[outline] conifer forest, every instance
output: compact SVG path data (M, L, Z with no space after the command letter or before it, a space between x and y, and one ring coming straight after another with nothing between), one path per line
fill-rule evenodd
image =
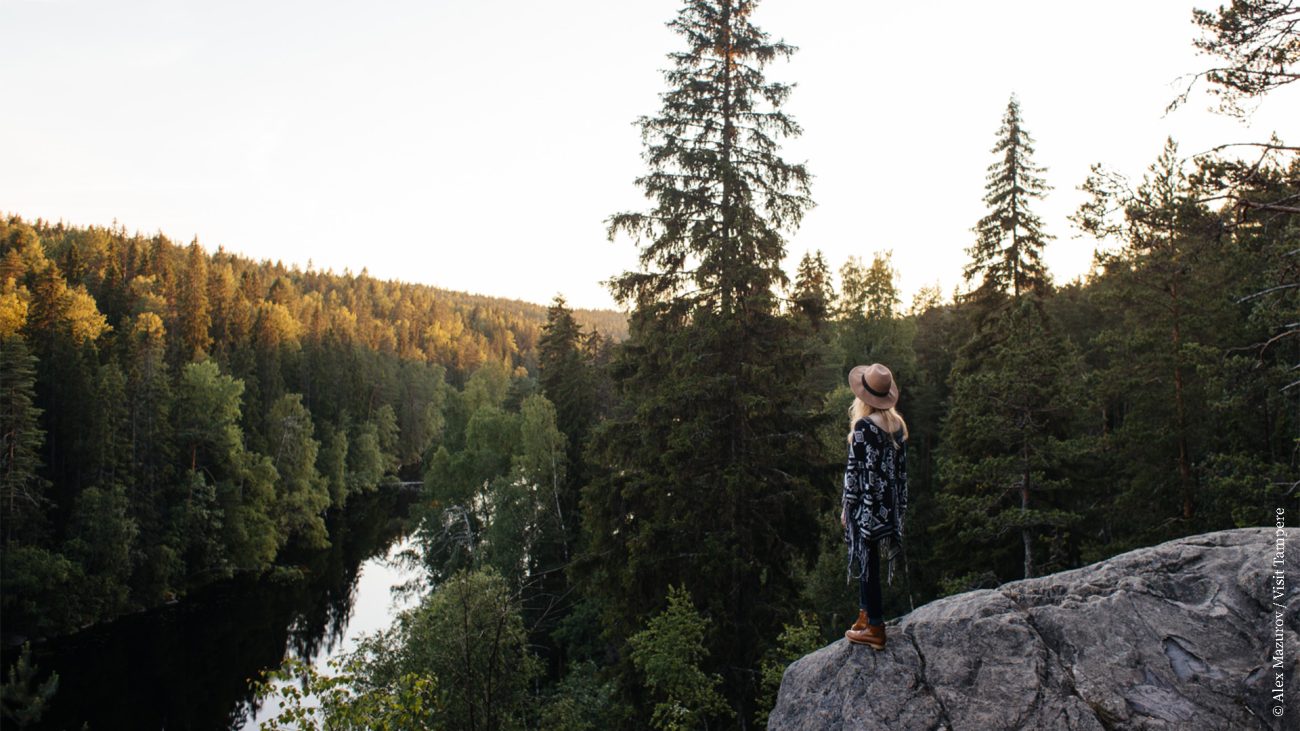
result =
M1001 119L969 120L989 130L984 215L971 223L962 287L950 294L927 288L905 303L889 250L837 262L809 250L786 272L787 241L816 200L815 171L787 158L782 143L807 133L784 106L796 89L779 64L797 50L766 30L756 0L685 0L673 19L660 106L641 117L643 209L609 212L608 236L638 249L639 267L609 274L608 286L623 312L574 309L559 295L546 306L253 258L112 227L57 224L8 211L0 221L0 599L6 645L60 636L167 604L238 576L271 576L338 539L330 526L366 493L403 490L417 495L408 518L421 577L418 602L329 671L290 661L247 691L256 697L276 678L309 689L264 728L593 729L745 729L765 727L785 666L840 636L856 614L839 515L851 393L843 377L855 364L888 363L903 389L899 406L910 431L906 573L883 588L890 619L939 597L1087 565L1131 549L1213 530L1272 524L1275 507L1300 512L1300 153L1293 139L1228 140L1207 153L1167 140L1138 180L1108 168L1104 149L1086 180L1058 179L1035 159L1034 99L1008 96ZM1235 0L1187 19L1187 41L1203 50L1207 69L1186 69L1233 115L1300 78L1300 7L1286 0ZM24 656L4 668L4 726L39 728L40 708L61 692ZM1068 282L1054 278L1042 254L1082 232L1101 242L1090 274ZM1087 194L1067 230L1051 230L1038 215L1045 197L1074 187Z

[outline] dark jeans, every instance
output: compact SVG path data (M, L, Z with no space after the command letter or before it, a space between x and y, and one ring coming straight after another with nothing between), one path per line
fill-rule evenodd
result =
M883 616L882 595L879 577L879 554L877 541L871 541L868 545L868 565L859 582L859 607L867 612L869 623L879 625L884 623Z

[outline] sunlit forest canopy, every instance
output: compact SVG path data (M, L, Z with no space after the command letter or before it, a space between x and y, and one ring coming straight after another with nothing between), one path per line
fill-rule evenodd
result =
M487 360L509 361L513 365L535 366L538 330L547 317L545 305L375 278L365 271L337 273L264 260L258 261L217 248L213 253L201 246L176 244L162 235L129 234L125 227L72 226L38 220L27 222L12 214L3 225L7 248L38 239L45 259L56 264L71 288L90 295L109 329L120 332L125 320L150 311L163 319L169 330L183 321L190 330L186 346L217 354L229 353L233 338L245 337L256 330L276 340L353 343L408 359L444 365L453 379L462 378ZM626 337L626 317L615 311L574 309L574 317L584 328L620 340ZM212 324L212 335L206 339L192 331L197 318L206 316ZM194 311L203 302L207 312Z

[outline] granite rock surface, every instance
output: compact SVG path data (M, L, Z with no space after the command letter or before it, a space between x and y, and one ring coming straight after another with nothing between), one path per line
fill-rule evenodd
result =
M999 729L1300 729L1300 680L1295 671L1300 648L1300 530L1289 530L1281 563L1276 563L1275 528L1244 528L1194 536L1128 552L1090 566L938 599L885 626L889 642L882 652L840 640L794 662L785 673L769 728L775 731L813 729L905 729L989 731ZM1280 671L1286 682L1282 703L1274 701L1273 685ZM1278 639L1283 643L1282 664L1275 668Z

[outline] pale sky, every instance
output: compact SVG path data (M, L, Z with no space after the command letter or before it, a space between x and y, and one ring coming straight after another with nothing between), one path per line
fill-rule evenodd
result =
M658 110L665 56L683 45L665 26L680 6L675 0L430 0L361 2L0 0L0 80L5 110L0 116L0 212L83 225L109 223L266 259L357 272L543 303L562 292L574 307L613 307L601 281L636 264L636 249L629 240L606 241L604 220L614 212L647 207L633 181L644 169L635 118ZM1015 92L1053 191L1037 209L1055 239L1044 258L1060 283L1087 272L1094 243L1077 237L1065 218L1083 199L1077 189L1094 161L1139 178L1171 134L1187 156L1220 143L1265 139L1273 130L1293 141L1300 129L1300 84L1269 97L1247 125L1209 112L1205 94L1166 117L1163 110L1179 89L1178 79L1211 63L1192 49L1191 8L1218 3L1171 0L887 3L841 0L765 0L754 16L760 28L799 47L794 59L769 66L768 78L798 84L786 110L805 128L803 137L786 143L785 158L810 166L815 207L789 241L788 273L806 250L821 248L835 270L849 257L892 248L906 304L918 287L938 282L946 297L959 282L972 227L985 212L981 199L995 133L1010 93Z

